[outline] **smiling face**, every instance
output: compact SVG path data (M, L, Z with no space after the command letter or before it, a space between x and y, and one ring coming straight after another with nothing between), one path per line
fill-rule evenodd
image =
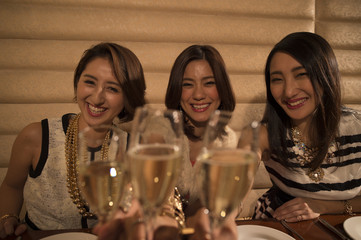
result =
M77 92L76 94L79 107L82 113L80 120L83 127L104 124L111 124L114 118L121 112L124 107L124 98L122 89L119 82L115 77L113 73L113 70L108 60L104 58L96 58L89 62L81 74L77 87Z
M287 115L291 118L294 125L299 126L305 124L307 124L316 108L316 98L313 86L306 70L298 61L288 54L280 52L274 53L274 55L270 63L270 87L271 93L276 102L280 105Z
M183 77L182 85L181 106L191 121L194 126L203 126L208 120L213 111L215 111L220 105L220 101L213 72L209 64L206 60L195 60L190 62L185 69Z

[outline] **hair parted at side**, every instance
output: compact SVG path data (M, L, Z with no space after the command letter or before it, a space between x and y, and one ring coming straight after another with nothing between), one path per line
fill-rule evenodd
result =
M82 73L88 64L96 58L103 58L109 61L116 78L119 82L125 97L124 100L124 108L118 116L121 121L126 122L133 119L135 110L138 106L143 106L145 103L145 93L146 87L142 65L136 55L128 49L115 43L103 42L105 43L100 43L90 48L85 51L74 72L74 91L76 96L77 86Z
M327 153L330 144L336 136L341 114L341 101L340 78L337 61L334 53L328 42L323 38L315 33L305 32L296 32L288 35L275 45L267 58L265 70L265 78L267 93L267 103L265 113L263 117L263 122L267 123L268 133L271 153L275 154L280 158L281 162L284 166L289 167L287 159L288 155L286 144L287 131L293 126L291 120L272 96L270 88L270 63L275 53L282 52L288 54L294 58L304 67L308 74L314 90L317 104L315 112L313 114L308 135L311 140L312 146L318 147L318 152L309 167L314 170L321 164Z

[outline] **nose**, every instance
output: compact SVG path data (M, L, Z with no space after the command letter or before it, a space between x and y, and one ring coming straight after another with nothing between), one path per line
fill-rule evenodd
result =
M290 77L285 79L284 92L285 97L290 98L291 98L296 95L298 87L297 82L293 77Z
M204 87L200 85L196 85L193 93L193 98L196 100L201 100L205 98L205 92L203 88Z
M102 104L103 102L104 104L105 98L105 89L103 87L99 86L95 89L93 96L93 102L94 100L93 104L98 105Z

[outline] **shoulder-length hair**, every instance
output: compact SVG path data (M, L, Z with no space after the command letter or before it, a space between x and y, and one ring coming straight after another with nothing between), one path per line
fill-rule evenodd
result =
M121 122L125 122L133 120L135 109L139 106L143 106L145 103L145 93L146 87L142 65L137 57L133 52L126 48L117 44L105 42L106 43L100 43L85 51L74 72L74 83L75 100L76 98L76 92L78 83L81 75L88 63L97 58L103 58L109 61L116 78L119 82L125 97L124 100L124 108L118 116Z
M176 59L171 70L167 89L165 99L165 103L167 108L174 109L178 109L180 106L181 97L182 93L182 85L184 73L186 68L189 63L195 60L206 60L209 64L213 72L215 80L216 86L221 102L219 110L224 110L233 111L235 107L235 99L228 74L227 73L224 61L222 57L218 51L213 47L209 45L192 45L185 49Z
M235 99L228 74L227 73L224 61L219 52L213 47L209 45L192 45L181 52L181 53L176 59L171 70L165 98L165 104L168 109L181 109L180 100L181 102L183 76L186 68L189 63L195 60L206 60L211 67L215 80L216 87L221 101L220 105L218 109L222 110L233 111L235 107ZM189 137L196 138L193 134L193 130L191 126L188 125L185 119L185 134Z
M319 35L308 32L296 32L288 35L276 44L268 56L264 72L267 91L267 103L265 112L263 118L263 122L267 123L269 141L271 153L276 154L284 166L290 167L287 160L288 154L286 142L287 133L292 126L291 119L276 102L271 93L270 86L270 64L275 53L279 52L283 52L288 54L294 58L304 67L308 74L314 90L317 104L316 109L312 116L310 127L308 131L308 135L312 145L318 148L318 152L309 166L313 170L320 166L328 151L329 145L336 138L341 112L341 101L340 78L337 60L331 47L327 41Z

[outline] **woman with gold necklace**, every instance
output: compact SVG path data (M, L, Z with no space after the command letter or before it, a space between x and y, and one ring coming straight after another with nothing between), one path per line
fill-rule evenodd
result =
M79 194L74 166L77 160L76 150L78 132L88 126L132 121L135 108L145 104L145 84L143 70L140 62L133 52L126 48L113 43L101 43L85 51L74 73L74 86L75 98L80 110L79 114L65 114L61 118L45 119L40 122L30 124L21 131L14 143L7 174L0 188L0 195L5 197L0 197L0 238L13 234L20 235L26 228L25 224L20 224L18 216L24 200L27 212L25 219L27 226L34 229L72 229L93 227L97 221ZM126 142L128 134L124 131L123 137Z
M263 119L264 127L261 132L261 138L262 157L267 170L273 183L273 187L260 198L254 214L254 218L267 218L271 217L292 222L316 218L322 214L361 212L361 113L342 106L339 73L337 62L332 49L326 40L317 34L304 32L290 34L276 44L267 59L265 73L267 92L267 104Z

